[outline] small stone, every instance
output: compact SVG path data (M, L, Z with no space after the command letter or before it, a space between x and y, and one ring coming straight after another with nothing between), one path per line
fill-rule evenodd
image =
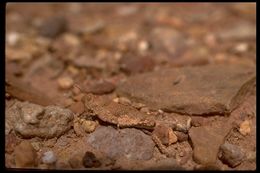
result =
M182 132L176 131L173 132L176 134L176 135L179 142L187 141L188 139L188 134Z
M115 85L110 82L106 81L99 81L101 82L97 82L91 85L87 88L86 89L85 93L86 92L91 93L99 95L106 94L113 92L115 88Z
M117 97L113 99L114 102L119 103L119 98Z
M69 109L76 114L76 113L81 114L84 112L85 108L83 103L79 101L80 102L76 102L71 105L70 105Z
M65 18L61 16L56 16L58 17L53 17L49 18L45 21L43 23L41 27L40 28L40 35L47 37L53 38L57 36L65 31L66 31L67 27L67 22Z
M120 67L122 71L128 74L133 74L140 73L148 71L150 71L154 68L155 64L154 60L150 57L144 56L146 57L125 56L121 58L119 62L120 63Z
M16 147L14 152L15 160L16 167L20 168L24 168L26 167L28 168L35 167L36 164L37 154L30 142L26 141L23 141Z
M149 45L147 41L143 40L139 42L138 47L138 48L140 52L144 52L147 51L148 47L149 49Z
M81 101L85 94L84 93L80 93L72 98L74 99L74 100L78 102Z
M144 107L145 107L145 105L141 103L134 102L133 101L132 106L139 110Z
M158 112L159 114L163 114L165 112L163 110L159 109Z
M176 134L175 134L171 128L170 127L168 134L169 132L169 144L167 145L170 145L177 142L178 139Z
M193 116L191 121L191 125L195 127L198 127L203 125L204 123L204 119L202 117L194 116Z
M95 167L100 167L101 165L101 163L92 152L89 152L87 151L84 156L82 160L84 167L88 168Z
M184 156L184 152L182 150L179 154L180 157L183 157Z
M44 153L42 157L42 162L46 164L54 164L55 163L57 159L54 153L52 152L54 151L48 151Z
M98 125L96 121L94 121L84 120L82 123L82 127L86 133L90 133L94 131L96 129L97 125Z
M233 168L239 165L244 159L245 155L243 151L238 147L229 143L225 142L224 144L220 146L221 154L220 159L224 162L222 163L227 163L229 166Z
M248 44L244 43L241 43L235 46L235 51L240 52L246 52L247 51L249 47Z
M74 82L73 79L72 79L69 77L61 77L63 78L59 78L58 81L59 87L62 89L69 89L73 86Z
M246 120L240 124L239 132L243 135L245 136L249 134L251 131L251 124L249 120Z
M65 34L64 37L64 41L70 45L71 46L79 46L80 42L80 41L76 35L70 34Z
M131 105L131 101L129 99L125 97L119 97L119 98L118 102L125 105Z
M70 157L68 161L71 167L74 168L82 168L83 167L82 162L82 155L79 153L75 153L77 154L73 154L73 155L71 158Z
M14 46L18 43L20 39L20 35L16 32L11 32L7 34L7 39L6 37L7 41L6 39L7 43L8 44L11 46Z
M177 137L176 135L171 128L161 125L157 125L159 126L156 126L153 132L153 134L157 136L162 143L163 144L168 146L172 144L173 143L177 142Z
M150 111L148 107L142 107L140 110L140 112L149 113Z

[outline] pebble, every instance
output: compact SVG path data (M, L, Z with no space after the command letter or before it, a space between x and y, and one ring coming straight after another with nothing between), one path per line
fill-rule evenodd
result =
M131 105L131 102L128 98L124 97L119 97L118 102L125 105Z
M248 120L246 120L240 124L239 132L243 135L245 136L249 134L251 132L251 128L250 121Z
M179 142L187 141L188 139L188 134L182 132L176 131L173 132L176 134L176 135Z
M94 131L96 128L98 124L96 121L84 120L83 119L81 126L82 124L82 127L86 133L90 133Z
M75 113L82 114L85 110L84 104L82 102L78 101L79 102L76 102L71 105L70 105L69 109L73 112Z
M240 44L236 45L234 49L235 49L235 51L239 52L243 53L241 52L246 52L247 51L249 47L247 43L238 43Z
M149 46L148 42L144 40L140 41L138 44L138 48L140 52L144 52L148 50Z
M8 109L7 114L12 117L13 124L15 132L16 132L23 137L27 138L36 137L45 138L49 138L58 137L71 128L73 121L74 114L68 109L64 109L57 106L53 106L41 107L38 105L27 102L18 102ZM38 123L33 123L37 120L33 120L37 118ZM28 118L30 116L32 120ZM43 109L43 112L40 110Z
M198 127L203 125L204 123L204 119L202 117L194 116L193 116L191 120L191 125L195 127Z
M148 107L142 107L140 110L140 111L148 114L150 111Z
M244 160L245 154L240 148L232 144L226 142L220 146L221 153L220 160L222 160L223 163L227 163L229 166L233 168L239 165Z
M153 59L150 57L146 56L142 57L131 56L125 55L127 56L123 56L119 61L120 65L120 69L124 72L128 74L132 74L141 73L145 72L150 71L155 67L155 63Z
M84 156L82 160L84 167L88 168L95 167L99 167L101 166L101 162L98 160L94 154L94 153L87 151Z
M106 94L113 92L115 89L115 85L113 83L106 81L100 81L98 82L97 82L93 84L86 88L86 92L95 94L99 95Z
M7 34L7 39L6 37L7 41L7 44L11 45L9 46L14 46L18 43L20 39L20 35L16 32L11 32Z
M163 144L168 146L173 143L177 142L177 137L175 133L173 132L171 128L161 125L157 125L159 126L156 126L153 132L153 134L157 136L160 140L162 143Z
M57 36L66 31L67 27L67 22L65 18L61 16L56 16L58 17L51 17L44 21L42 25L39 29L40 29L39 34L40 32L40 35L51 38L53 38Z
M132 106L139 110L144 107L145 107L145 105L141 103L138 103L134 102L133 101Z
M118 130L117 130L112 127L99 126L94 132L88 135L87 139L87 143L91 145L94 148L99 150L105 154L107 156L114 159L121 157L126 157L130 160L148 160L152 158L155 145L150 136L147 135L141 131L134 128L126 128Z
M68 162L72 168L82 168L83 167L82 162L82 155L79 153L75 153L77 154L73 154L72 157L69 158Z
M14 156L16 167L22 168L29 167L34 167L36 164L37 154L35 150L31 144L31 143L27 141L23 141L17 146L16 147L14 151Z
M62 77L58 79L58 83L60 88L63 89L69 89L73 86L74 82L72 78L68 77Z
M54 151L48 151L44 153L42 157L42 162L46 164L54 164L55 163L57 159L54 153L52 152Z

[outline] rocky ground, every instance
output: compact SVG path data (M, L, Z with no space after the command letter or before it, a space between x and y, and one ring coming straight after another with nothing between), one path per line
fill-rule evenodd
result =
M148 169L193 170L256 170L256 164L256 28L256 5L252 3L186 3L144 4L140 3L126 4L97 4L93 3L83 4L71 3L57 4L20 4L8 3L6 10L6 23L5 136L5 167L12 168L60 169L144 170Z

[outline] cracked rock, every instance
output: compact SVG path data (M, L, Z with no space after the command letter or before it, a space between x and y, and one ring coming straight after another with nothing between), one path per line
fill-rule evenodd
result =
M167 112L173 112L192 115L207 115L216 113L219 114L228 114L238 106L242 102L245 95L253 89L255 81L255 69L247 66L237 65L207 65L202 68L200 67L187 67L171 69L160 70L152 72L133 76L118 86L117 91L118 95L121 96L128 97L131 101L143 103L152 108L160 109ZM182 80L177 80L181 77L182 75Z

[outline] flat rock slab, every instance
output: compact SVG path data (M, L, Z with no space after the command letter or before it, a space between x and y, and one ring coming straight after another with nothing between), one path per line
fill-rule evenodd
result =
M211 125L199 127L192 127L189 131L189 136L191 140L193 149L193 155L194 161L200 164L206 165L209 164L215 164L219 150L220 146L224 143L224 140L226 136L229 132L232 127L229 121L227 120L228 121L223 121L215 122Z
M155 144L149 136L145 134L141 131L133 128L128 128L120 130L117 130L112 127L107 127L99 126L94 132L89 135L87 139L87 143L88 143L94 148L105 153L108 157L113 158L125 157L130 160L148 160L152 158Z
M201 67L187 67L161 70L153 72L132 76L126 81L120 84L117 89L117 95L124 96L134 101L144 103L152 109L161 109L168 112L174 112L183 114L196 115L223 114L228 114L242 102L246 94L255 87L255 68L239 65L224 65L209 65Z

